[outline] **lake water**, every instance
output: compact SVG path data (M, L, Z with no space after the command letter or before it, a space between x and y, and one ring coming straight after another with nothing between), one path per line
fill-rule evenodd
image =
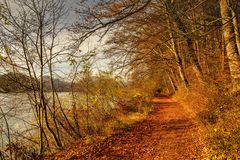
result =
M27 136L31 136L29 135L34 133L30 131L36 130L37 128L35 121L34 114L34 108L30 105L30 101L28 95L23 93L13 93L11 94L0 94L0 147L2 147L8 144L6 119L10 130L11 136L11 137L15 139L18 138L23 138L22 135ZM69 97L69 93L59 93L59 97L62 98L66 99L66 97Z

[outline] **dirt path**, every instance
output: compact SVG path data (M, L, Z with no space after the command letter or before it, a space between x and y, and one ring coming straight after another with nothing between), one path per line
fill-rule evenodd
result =
M197 144L197 126L193 119L185 112L183 107L169 98L164 96L154 99L156 111L145 120L134 125L131 129L127 131L123 131L110 137L99 143L90 146L84 149L76 147L76 148L66 151L61 154L56 156L56 159L87 159L92 160L96 159L119 160L134 160L138 159L145 160L179 160L198 159L197 156L201 150Z

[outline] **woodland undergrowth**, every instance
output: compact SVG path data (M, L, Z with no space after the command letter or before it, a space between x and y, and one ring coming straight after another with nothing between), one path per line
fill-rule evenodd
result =
M196 86L193 85L188 91L183 89L179 90L174 97L183 104L191 115L197 119L199 126L199 140L203 147L203 152L202 152L204 159L210 160L236 159L240 159L240 107L240 94L227 92L227 87L220 87L215 84L196 84Z

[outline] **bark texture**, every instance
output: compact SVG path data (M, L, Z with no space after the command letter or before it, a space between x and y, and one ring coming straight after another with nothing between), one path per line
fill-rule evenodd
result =
M232 77L233 89L235 91L240 91L240 57L238 53L236 38L234 27L234 21L233 21L231 9L229 5L228 0L220 0L220 6L222 19L223 27L223 34L225 42L226 51L228 59L231 77Z

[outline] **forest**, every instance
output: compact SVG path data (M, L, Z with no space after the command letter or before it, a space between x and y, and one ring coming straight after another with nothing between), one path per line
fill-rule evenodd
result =
M0 155L1 159L92 159L175 159L183 160L190 159L229 160L240 159L240 0L234 0L78 0L0 0Z

